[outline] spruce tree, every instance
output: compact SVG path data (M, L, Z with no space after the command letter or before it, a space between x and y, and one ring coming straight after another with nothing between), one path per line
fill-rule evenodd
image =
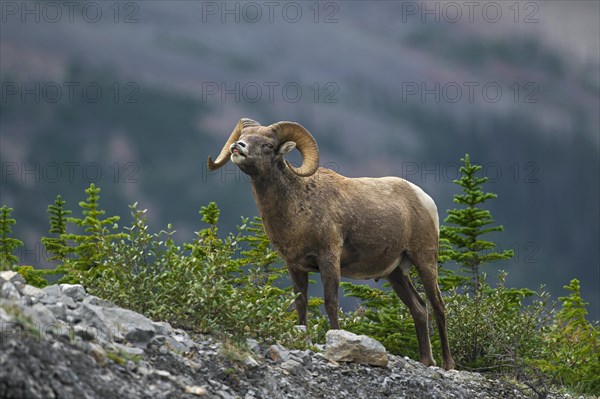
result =
M23 242L17 239L8 236L12 233L11 225L16 224L16 220L10 217L13 209L4 205L0 209L0 271L9 270L16 264L18 263L18 257L14 255L14 251L19 247L23 245Z
M72 211L63 209L66 203L59 194L54 203L48 206L47 211L49 215L50 226L49 233L56 235L53 237L42 237L41 240L47 251L52 255L47 258L48 261L57 261L64 262L65 258L70 251L67 245L65 237L66 233L67 219L68 215L72 213Z
M449 260L457 263L462 271L471 275L471 283L474 292L478 293L482 283L480 269L483 265L500 260L513 258L514 252L510 250L495 253L496 243L484 240L480 237L488 233L503 231L503 226L492 226L494 221L489 210L484 209L480 206L490 199L497 198L496 194L482 191L482 185L488 181L487 176L479 177L482 166L471 164L469 154L460 160L464 165L460 168L461 178L453 182L460 186L463 194L454 195L454 202L464 206L463 208L447 210L448 215L444 222L448 224L441 227L440 236L442 240L440 259L443 263Z
M196 233L196 241L192 244L185 244L184 248L192 251L192 256L199 258L204 258L215 249L217 249L221 247L223 243L217 236L218 230L217 226L220 214L220 210L215 202L211 202L206 206L202 206L199 212L203 222L210 226L197 232Z
M99 209L100 188L97 188L93 183L85 191L88 195L87 201L82 201L78 204L83 209L82 213L84 217L83 219L71 217L67 217L67 222L72 223L84 230L84 234L61 234L61 239L74 241L75 245L67 247L67 254L74 253L73 258L69 258L64 261L70 274L69 281L63 280L65 282L74 282L75 276L80 275L77 279L81 281L81 277L93 277L98 270L97 268L101 263L102 258L108 254L110 250L109 246L111 241L126 238L128 234L111 232L117 228L116 224L119 219L119 216L113 216L103 219L100 217L106 212ZM92 275L88 275L91 271Z
M569 386L580 392L600 392L600 327L597 321L592 323L585 319L588 313L586 307L589 303L585 302L581 296L580 289L580 283L578 279L573 279L564 288L571 292L568 296L558 297L563 306L556 315L555 324L549 335L548 348L549 357L543 366L545 370L559 379L563 385Z
M254 274L256 285L262 286L270 283L285 273L285 268L277 252L273 250L265 231L264 226L260 217L256 217L251 221L244 220L241 230L247 231L252 234L244 235L239 240L248 244L249 248L241 253L243 258L241 262L245 265L250 265L255 267Z

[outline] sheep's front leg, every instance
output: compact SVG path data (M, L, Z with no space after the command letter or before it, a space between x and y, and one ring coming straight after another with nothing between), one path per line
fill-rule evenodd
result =
M324 292L324 296L325 308L329 318L331 327L333 329L339 329L338 312L339 304L338 299L338 295L340 280L339 258L333 258L322 262L319 266Z
M308 295L307 293L308 289L308 273L306 272L298 271L288 266L288 270L292 283L294 292L296 295L295 302L295 306L298 318L299 324L307 326L307 317Z

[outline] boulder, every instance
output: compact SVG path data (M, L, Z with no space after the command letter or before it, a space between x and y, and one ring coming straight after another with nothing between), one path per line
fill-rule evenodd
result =
M152 322L153 327L154 326L155 330L158 335L168 335L172 333L173 333L173 328L169 323L165 322Z
M4 327L14 323L15 321L15 317L9 314L4 308L0 307L0 333L6 332Z
M21 296L17 288L12 282L8 281L5 281L0 288L0 298L2 298L12 300L17 300L21 298Z
M32 304L38 303L40 299L46 295L46 293L41 289L34 286L29 285L25 285L21 290L21 294L26 297L30 297L32 300Z
M324 354L327 359L337 362L353 362L363 364L386 367L388 363L388 356L384 346L376 340L370 337L363 335L359 335L343 330L329 330L326 334L326 349Z
M60 287L57 285L49 285L51 286L44 287L42 290L45 295L41 296L39 300L42 304L54 304L58 302L60 294Z
M293 359L288 359L290 360L285 361L279 365L281 368L287 371L291 374L296 375L301 374L304 370L304 369L301 363Z
M58 300L57 304L66 305L69 309L73 309L77 308L78 304L78 303L74 301L71 297L65 295L61 295L58 299Z
M172 350L181 353L187 352L194 348L195 344L193 340L188 336L188 334L181 330L176 330L170 335L166 335L166 342Z
M75 301L82 301L86 294L84 287L79 284L70 285L72 284L60 284L60 294L69 297Z
M4 283L8 282L12 283L15 287L19 289L23 286L24 286L26 282L24 278L18 273L14 271L2 271L4 272L0 272L0 286L4 285Z
M281 361L284 362L289 359L290 353L288 349L278 344L274 344L269 347L265 353L265 357L277 362Z
M69 323L76 325L80 325L76 328L86 334L93 336L97 339L104 340L110 340L114 338L113 336L116 332L109 328L101 308L97 306L91 305L83 302L79 307L72 311L70 311L67 317Z
M135 344L141 344L145 345L156 333L156 329L150 319L138 313L127 309L116 307L101 309L104 316L105 323L117 337L122 335L126 341Z

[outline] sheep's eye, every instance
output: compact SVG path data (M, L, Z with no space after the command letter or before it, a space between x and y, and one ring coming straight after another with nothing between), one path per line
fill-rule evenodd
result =
M266 148L273 149L273 145L269 143L266 143L262 145L263 148L268 147Z

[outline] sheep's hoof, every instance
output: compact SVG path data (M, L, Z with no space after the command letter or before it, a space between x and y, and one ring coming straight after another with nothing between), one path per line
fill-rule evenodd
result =
M452 370L455 368L455 364L454 362L450 362L448 363L444 363L443 365L443 369L447 371Z
M421 358L420 362L426 366L428 367L435 366L436 364L432 357L424 357L426 358Z

